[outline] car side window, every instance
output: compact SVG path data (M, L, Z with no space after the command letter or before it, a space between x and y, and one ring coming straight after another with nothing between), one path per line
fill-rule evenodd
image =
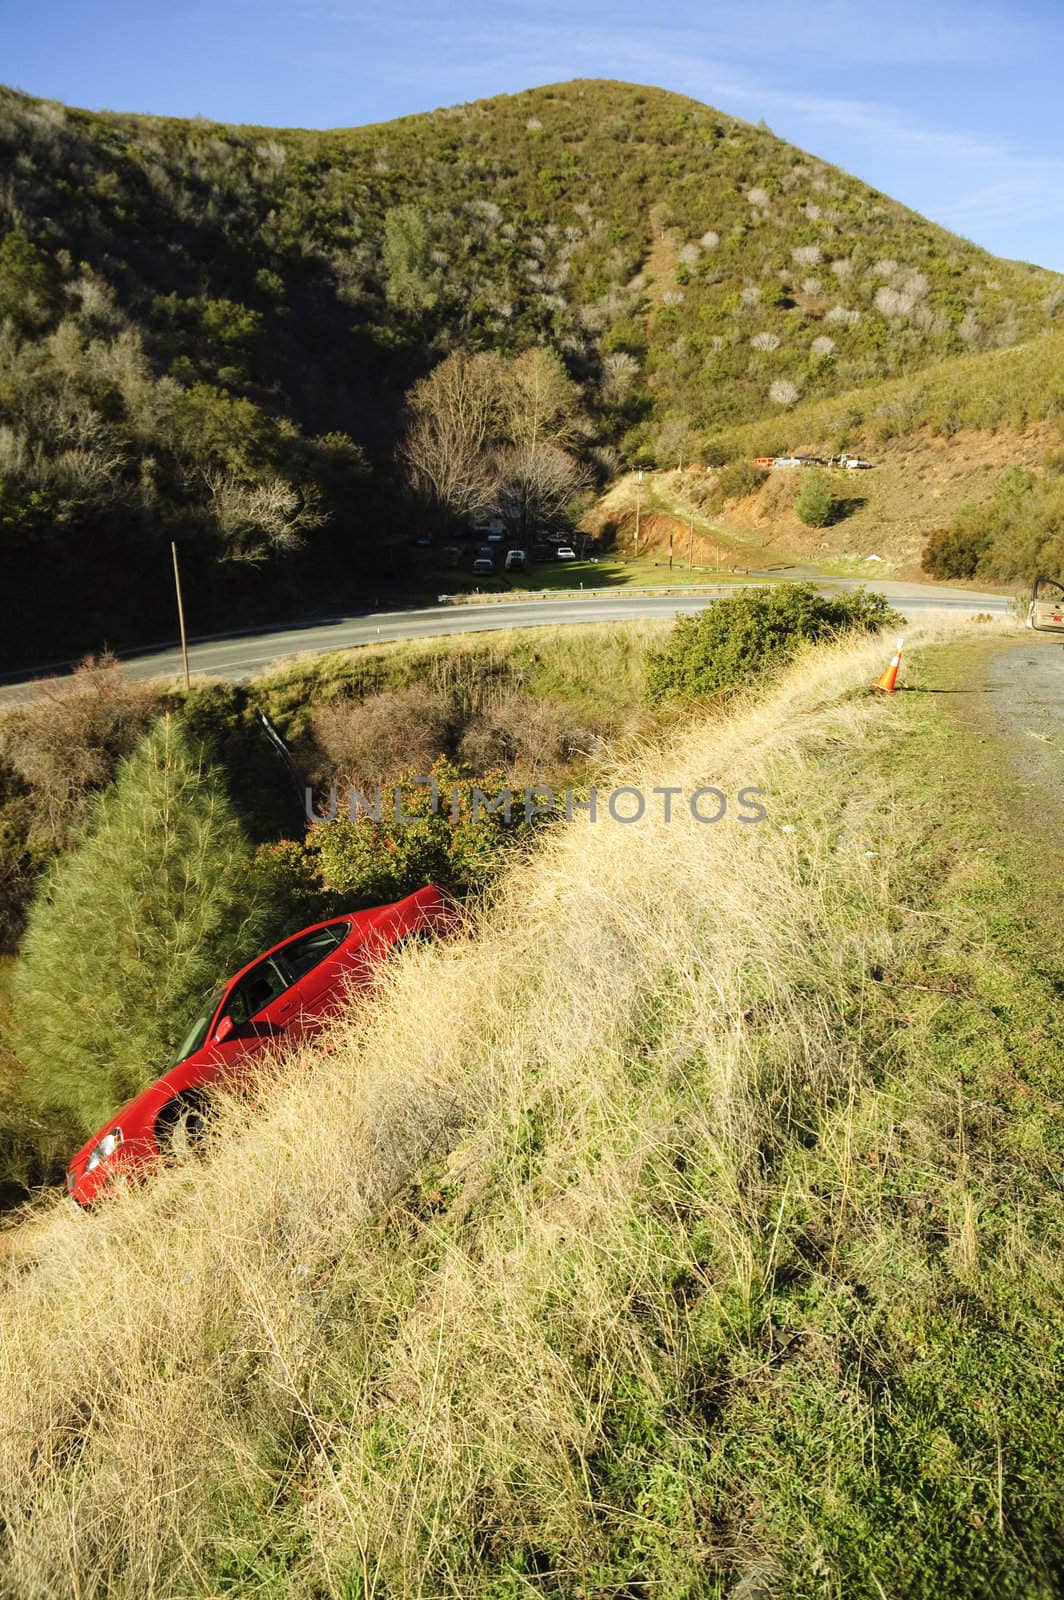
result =
M290 979L272 958L267 957L244 976L231 992L225 1011L238 1027L251 1020L290 986Z
M276 955L290 976L290 982L294 983L306 975L338 947L348 933L350 924L339 922L315 930L298 938L282 948Z

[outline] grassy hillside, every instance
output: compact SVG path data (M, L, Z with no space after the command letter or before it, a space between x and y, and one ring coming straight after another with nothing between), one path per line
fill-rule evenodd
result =
M858 453L918 434L922 429L947 441L962 430L1021 434L1030 426L1045 422L1064 429L1064 329L1009 349L955 357L910 375L795 406L785 417L767 418L707 434L707 447L725 459L796 450Z
M213 1154L88 1219L54 1214L0 1298L2 1580L13 1594L462 1596L662 1594L673 1599L761 1592L788 1597L1047 1597L1059 1590L1061 1415L1059 930L1026 892L1032 870L1057 871L1055 848L1000 826L1017 798L940 694L867 695L883 646L872 642L811 656L761 705L688 728L680 742L618 775L641 784L764 784L770 819L761 827L643 824L570 826L509 884L480 929L451 949L418 950L395 973L393 991L249 1116L235 1108ZM946 688L965 667L956 642L907 666L909 684Z
M584 445L600 472L646 448L663 458L687 448L690 435L931 364L954 352L1011 345L1051 326L1064 304L1061 279L1033 267L997 260L769 133L682 97L636 86L590 80L529 91L362 129L307 133L74 110L0 90L0 156L9 175L0 197L0 509L4 585L15 621L0 644L9 662L47 659L172 631L166 543L177 537L185 560L194 628L276 617L402 585L406 564L390 542L410 530L389 465L403 395L414 379L450 348L555 348L581 387Z

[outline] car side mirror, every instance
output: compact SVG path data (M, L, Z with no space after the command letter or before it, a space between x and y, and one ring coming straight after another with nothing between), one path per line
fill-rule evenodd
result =
M227 1014L222 1018L215 1032L214 1039L214 1043L221 1043L228 1039L233 1033L235 1029L235 1024L231 1015Z

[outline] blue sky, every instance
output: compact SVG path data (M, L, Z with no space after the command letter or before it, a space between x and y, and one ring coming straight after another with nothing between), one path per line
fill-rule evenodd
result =
M770 128L999 254L1030 260L1064 271L1064 86L1064 6L1060 0L876 0L821 0L808 8L783 0L747 5L675 0L668 7L622 0L590 0L574 9L545 3L423 0L52 0L46 5L0 0L0 79L31 93L79 105L285 126L351 126L578 76L619 78L674 89Z

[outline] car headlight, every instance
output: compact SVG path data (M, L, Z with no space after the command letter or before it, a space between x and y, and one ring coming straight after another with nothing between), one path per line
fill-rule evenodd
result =
M123 1142L123 1135L120 1128L114 1128L98 1141L88 1157L85 1168L86 1173L92 1172L97 1166L112 1156L115 1151Z

